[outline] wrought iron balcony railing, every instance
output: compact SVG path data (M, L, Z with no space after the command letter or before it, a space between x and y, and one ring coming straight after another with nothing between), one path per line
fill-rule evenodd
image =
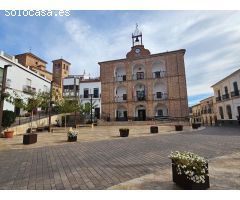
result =
M159 92L155 94L153 94L153 100L167 100L168 98L168 94L164 92Z
M228 93L223 95L222 96L222 100L226 100L229 99L229 94Z
M115 102L126 102L127 100L127 95L125 94L122 95L124 96L119 96L115 97Z
M126 81L126 75L122 75L114 77L115 79L115 81L119 82Z
M23 88L23 92L26 93L30 94L35 93L36 93L36 88L34 88L28 85L24 85Z
M133 74L132 77L133 80L140 80L145 79L145 74L143 73L135 73L137 74Z
M222 100L221 97L222 96L218 96L217 98L216 96L216 102L218 102Z
M157 72L153 72L152 76L153 74L153 78L164 78L166 75L166 71L155 71Z
M231 93L231 97L233 97L240 96L240 94L239 90L235 90L237 91L232 91Z

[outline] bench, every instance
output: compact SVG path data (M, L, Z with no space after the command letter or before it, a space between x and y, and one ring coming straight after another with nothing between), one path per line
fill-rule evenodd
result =
M60 127L56 128L50 128L50 132L52 132L53 134L54 131L67 132L67 129L63 128L65 127L59 128Z
M77 124L75 127L75 128L88 127L92 127L92 124ZM97 123L93 123L93 126L97 126Z
M40 126L42 127L37 127L36 130L37 132L41 132L45 130L46 130L44 126Z

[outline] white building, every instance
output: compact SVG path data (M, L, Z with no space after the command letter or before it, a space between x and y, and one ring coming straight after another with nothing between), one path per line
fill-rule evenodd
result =
M90 103L92 98L92 101L96 107L94 111L94 116L100 119L101 115L101 83L99 79L99 78L94 79L88 78L90 79L85 79L80 81L80 103L83 104L87 103L88 102Z
M239 89L240 83L240 69L239 69L223 79L218 82L212 86L212 87L214 91L214 95L216 103L215 104L215 111L217 115L217 120L219 124L223 125L234 124L239 124L238 119L240 116L240 93Z
M13 94L13 90L14 91L20 96L24 98L28 97L30 93L36 91L36 92L43 91L49 91L50 89L50 81L37 73L25 67L18 63L18 60L13 56L11 56L2 51L0 53L0 67L1 71L3 71L4 65L10 65L13 67L8 67L7 73L6 88L6 92ZM10 103L5 101L3 110L10 110L15 111L16 115L22 114L23 111L16 108ZM2 80L0 77L0 82L2 82Z

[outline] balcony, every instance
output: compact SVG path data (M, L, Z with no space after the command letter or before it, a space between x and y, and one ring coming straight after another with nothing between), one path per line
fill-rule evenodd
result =
M228 93L223 95L222 96L222 100L226 100L229 99L229 94Z
M116 82L119 82L126 81L126 75L120 75L122 76L118 76L114 77Z
M162 78L166 77L166 71L155 71L157 72L153 72L153 75L152 73L153 78Z
M126 102L127 100L127 94L123 94L123 96L121 96L115 97L115 102L120 102L118 103L122 102Z
M144 75L144 73L143 72L139 72L137 73L132 75L132 79L135 80L141 80L145 78Z
M75 97L75 95L74 91L64 91L63 94L64 97ZM76 97L80 96L79 95L78 91L76 94Z
M218 96L217 98L216 96L216 102L218 102L222 100L221 97L222 96Z
M134 96L133 100L134 98L134 101L146 101L146 96L144 95L136 95L138 96Z
M231 97L235 97L240 96L240 94L239 90L235 90L237 91L232 91L231 93Z
M28 94L32 94L36 93L36 88L34 88L28 85L24 85L23 88L23 92Z
M157 94L153 94L153 100L167 100L168 98L168 94L166 93L160 92L155 93Z

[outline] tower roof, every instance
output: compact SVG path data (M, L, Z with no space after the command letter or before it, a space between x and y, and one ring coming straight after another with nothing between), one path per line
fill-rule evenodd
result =
M58 59L51 61L54 62L59 61L67 63L70 65L71 65L71 63L61 58L62 59Z

